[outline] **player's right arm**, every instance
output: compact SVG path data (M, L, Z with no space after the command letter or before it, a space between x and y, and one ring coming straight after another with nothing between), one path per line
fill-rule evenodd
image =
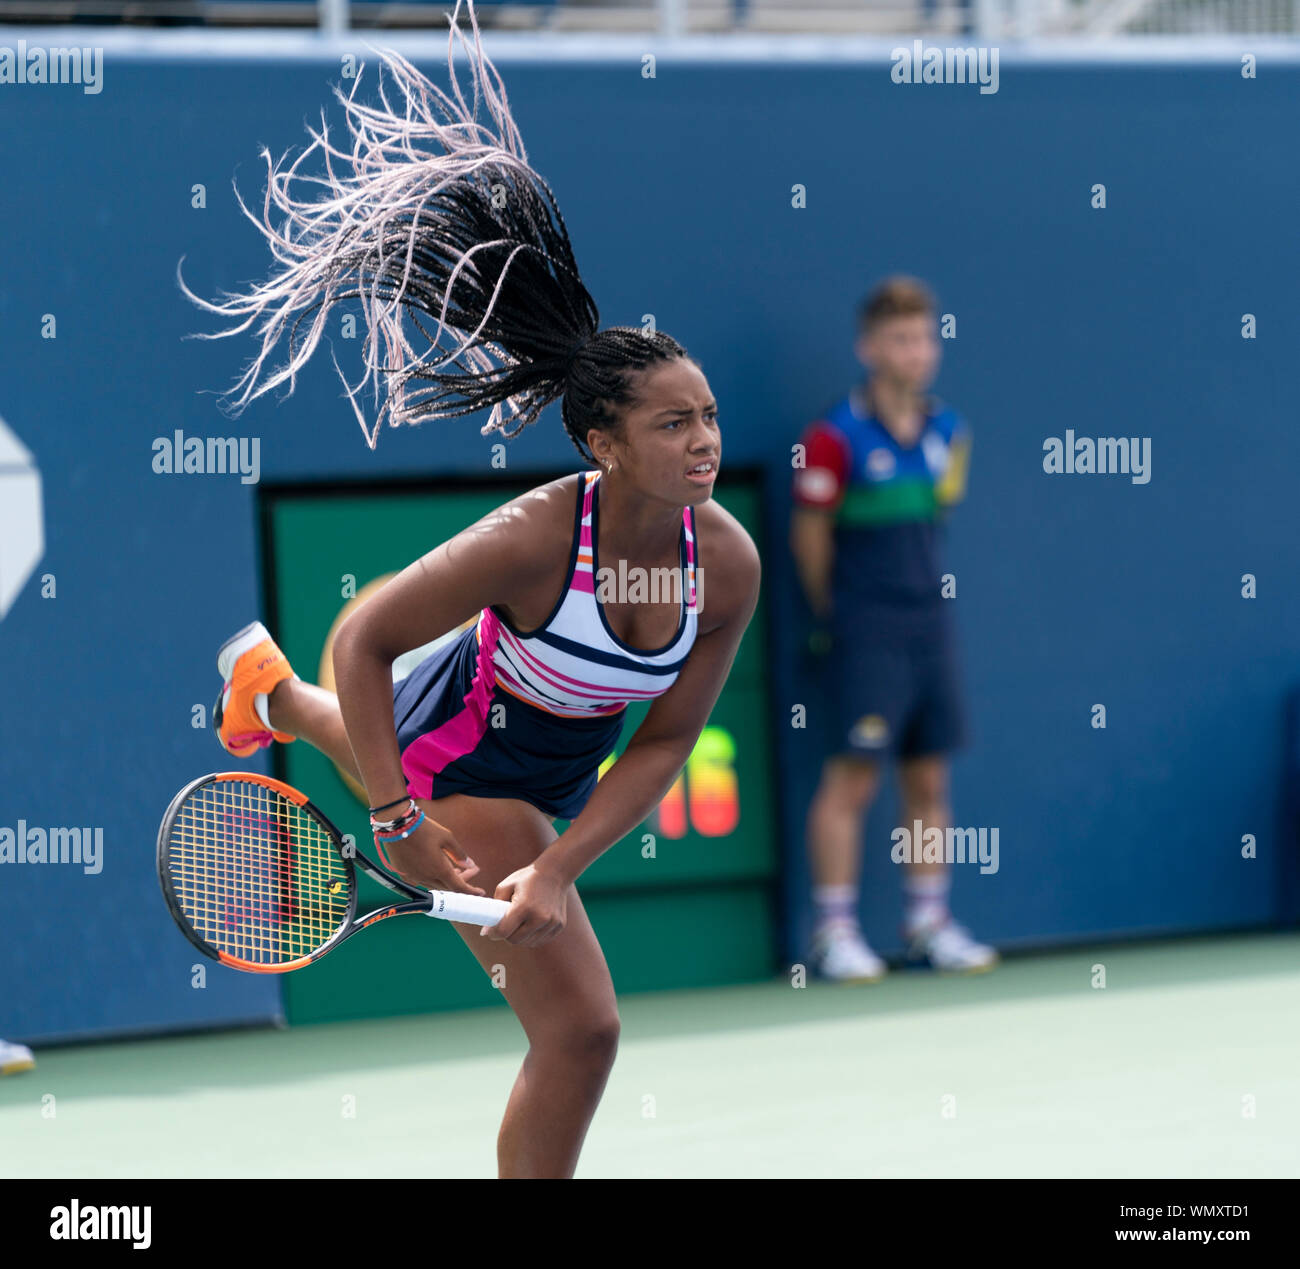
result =
M837 429L822 419L810 425L801 439L803 466L795 469L793 488L794 505L790 530L790 544L800 582L813 612L821 621L831 615L831 581L834 558L834 515L844 497L850 465L847 443Z
M333 642L333 661L340 712L372 807L407 797L393 712L392 663L405 652L424 645L459 626L487 605L513 603L553 572L556 552L568 552L567 534L572 524L572 483L568 481L542 486L506 503L402 570L342 623ZM402 846L418 846L418 871L401 874L417 884L481 894L481 888L466 885L461 878L476 871L441 825L426 834L424 825ZM454 873L445 857L449 849L458 862ZM401 811L400 805L380 814L386 819ZM412 861L412 850L402 850L403 861ZM560 544L557 529L567 536Z

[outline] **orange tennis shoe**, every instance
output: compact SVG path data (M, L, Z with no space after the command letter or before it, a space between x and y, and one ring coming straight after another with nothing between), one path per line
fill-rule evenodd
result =
M217 666L225 685L213 708L212 725L223 748L235 756L244 757L270 745L272 741L291 743L296 737L271 729L267 708L269 694L281 680L298 677L262 623L253 622L226 641L218 651Z

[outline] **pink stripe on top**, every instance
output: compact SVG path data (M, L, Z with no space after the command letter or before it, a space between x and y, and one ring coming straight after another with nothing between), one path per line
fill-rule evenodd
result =
M676 636L659 650L635 649L616 637L596 596L595 569L598 562L599 472L584 473L575 489L575 530L571 545L571 568L560 603L544 627L524 635L506 620L494 654L498 685L549 713L567 717L589 717L664 694L674 683L692 647L698 628L696 577L697 545L693 510L683 506L679 545L679 565L681 609Z
M696 578L697 543L692 509L683 507L679 561L684 580L677 633L664 647L650 651L631 647L615 636L595 595L594 565L597 559L598 472L582 473L576 486L569 572L561 599L544 626L525 635L515 629L506 615L489 606L480 611L476 635L479 644L472 687L464 699L464 707L446 722L412 742L403 753L403 768L412 796L429 797L435 774L476 747L488 727L489 711L498 689L558 718L593 719L615 715L631 702L652 700L670 690L684 666L697 634Z

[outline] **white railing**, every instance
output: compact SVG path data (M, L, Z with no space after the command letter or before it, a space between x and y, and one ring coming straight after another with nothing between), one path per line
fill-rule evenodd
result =
M988 43L1000 40L1122 40L1137 36L1203 37L1244 35L1300 37L1300 0L558 0L553 4L479 1L478 10L483 30L579 35L594 38L652 31L669 38L708 36L725 40L733 36L891 39L956 35ZM225 0L0 0L0 24L118 19L125 25L170 20L192 28L316 27L324 35L337 36L357 26L443 31L452 0Z
M1220 35L1233 33L1288 36L1300 35L1300 0L975 0L975 31L984 39L1077 36L1092 38L1120 38L1139 35Z

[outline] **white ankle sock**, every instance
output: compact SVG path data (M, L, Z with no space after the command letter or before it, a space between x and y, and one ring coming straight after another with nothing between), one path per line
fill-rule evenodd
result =
M951 878L946 868L943 873L922 875L918 877L907 875L904 879L904 890L906 898L905 926L912 930L926 926L942 924L948 916L948 897L951 886Z
M858 886L849 884L839 885L819 885L813 885L812 894L816 916L816 925L819 929L832 924L857 925L857 912Z

